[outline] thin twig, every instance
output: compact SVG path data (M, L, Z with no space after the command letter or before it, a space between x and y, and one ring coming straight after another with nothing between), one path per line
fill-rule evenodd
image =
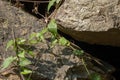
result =
M18 46L15 35L14 28L13 26L12 29L12 37L14 41L14 45L17 58L18 58L17 64L18 66L20 62L20 59L18 55L17 56L18 52L18 48L19 50ZM25 80L24 76L20 73L21 71L21 67L19 66L18 67L20 75L21 80Z
M0 74L4 73L5 72L12 71L13 70L15 66L12 66L6 69L0 70Z
M83 58L82 57L82 62L89 76L90 76L90 73L87 67Z

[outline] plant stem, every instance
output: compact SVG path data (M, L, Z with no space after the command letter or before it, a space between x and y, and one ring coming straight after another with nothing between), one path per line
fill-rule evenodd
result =
M20 60L19 55L18 57L18 53L19 49L18 46L15 35L14 28L12 26L12 35L14 43L14 46L17 58L18 58L17 63L20 75L21 80L25 80L24 76L20 73L21 71L21 67L19 66Z
M90 76L90 73L87 67L83 58L82 57L82 62L89 76Z

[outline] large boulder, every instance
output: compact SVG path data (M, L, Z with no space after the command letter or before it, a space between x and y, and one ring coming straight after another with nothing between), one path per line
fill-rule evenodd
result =
M45 36L46 42L40 42L36 44L32 45L34 44L29 45L26 41L26 44L20 45L21 49L30 49L30 51L32 50L35 56L32 58L28 56L28 58L33 64L25 67L29 67L28 68L33 70L33 72L32 76L33 80L67 80L88 79L89 77L88 72L86 72L86 68L88 69L90 74L92 74L96 73L100 74L102 78L105 78L102 80L112 80L110 79L111 74L114 70L114 67L90 55L89 56L86 52L85 54L81 56L77 56L73 54L73 50L70 48L66 46L61 46L58 44L55 45L54 48L50 48L51 42L51 37L49 33L46 33ZM2 62L6 57L8 57L16 54L15 53L10 47L7 52L6 50L6 46L8 41L12 39L13 33L14 31L16 39L17 38L23 38L28 40L29 39L29 35L33 33L34 32L38 32L42 30L45 26L46 25L42 19L40 20L39 20L35 17L27 13L20 9L14 7L9 3L4 0L0 0L0 67ZM0 80L20 80L18 76L17 77L18 71L15 75L15 73L13 73L15 68L11 67L10 69L5 69L5 72L1 70L1 66L0 68ZM85 63L86 65L86 67L85 68Z
M64 2L58 10L56 15L55 17L57 21L58 24L60 25L59 28L61 31L69 35L73 38L79 41L81 41L93 44L108 45L116 46L120 46L120 0L65 0Z

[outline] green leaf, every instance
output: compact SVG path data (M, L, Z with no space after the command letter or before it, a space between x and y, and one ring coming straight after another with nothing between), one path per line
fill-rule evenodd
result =
M21 38L17 38L16 40L17 44L25 44L23 43L27 40Z
M41 35L40 38L40 39L43 43L45 40L43 35Z
M35 40L29 40L30 45L31 44L35 44L39 42L38 41L34 39Z
M13 42L15 41L11 40L7 43L6 50L11 46L15 43Z
M61 0L56 0L57 5Z
M25 56L25 51L20 51L18 54L18 55L20 58L24 58Z
M84 51L82 50L74 50L73 53L77 55L83 55L84 53Z
M32 73L32 71L28 69L25 69L20 73L24 75Z
M67 46L70 46L70 42L68 40Z
M18 44L24 44L26 40L21 38L18 38L17 41Z
M42 33L37 33L37 37L39 40L44 42L45 41L44 37Z
M27 60L29 59L24 58L20 58L20 64L18 65L22 66L26 66L32 63L30 62L32 61Z
M51 48L55 46L55 44L59 41L56 39L52 41Z
M31 55L31 56L35 56L35 54L33 54L33 51L28 51L27 53Z
M95 73L93 74L91 74L91 80L102 80L101 76L99 74Z
M37 34L36 36L39 40L44 42L45 41L44 36L44 35L48 30L49 29L45 28L43 30L38 33Z
M35 32L30 35L29 40L31 40L35 37L36 37L37 34Z
M39 37L47 32L48 30L49 29L45 28L44 29L40 31L40 32L36 34L36 37Z
M6 58L1 66L2 70L8 67L9 67L10 64L16 59L18 58L11 56L7 58Z
M48 25L48 29L50 33L51 32L56 38L57 32L57 25L54 19L51 19L51 20Z
M50 0L49 4L48 5L47 10L49 13L50 8L53 6L56 1L57 0Z
M68 40L63 37L62 36L59 40L59 44L64 46L68 46L66 45L70 42Z
M45 34L48 30L48 28L45 28L41 31L40 32L41 34Z

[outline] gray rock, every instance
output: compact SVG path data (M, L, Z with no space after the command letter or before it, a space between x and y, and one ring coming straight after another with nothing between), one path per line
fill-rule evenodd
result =
M120 12L120 0L65 0L65 1L58 10L56 15L55 17L57 21L58 24L60 25L59 28L61 31L71 36L75 39L79 41L82 41L87 42L93 44L111 45L114 46L120 46Z
M77 56L74 55L72 49L66 46L61 46L57 44L54 48L50 48L50 46L48 46L52 43L50 42L51 37L49 33L46 33L45 36L46 42L41 42L33 45L27 45L27 43L23 45L23 47L27 48L30 47L32 48L34 54L35 54L34 58L28 57L29 61L30 59L34 64L27 66L29 68L33 70L32 79L35 80L76 80L77 78L81 79L82 78L86 79L90 77L86 71L86 70L82 60L81 57ZM15 55L15 52L9 48L7 52L6 49L5 51L7 42L12 39L12 26L14 29L16 39L17 38L22 38L29 39L29 35L33 32L37 32L42 30L42 28L46 25L43 20L39 20L33 16L27 13L22 10L12 6L7 2L0 0L0 57L5 58L9 56ZM93 63L91 62L95 60L96 60L96 59L91 56L83 55L85 63L87 66L87 67L91 74L94 73L100 73L100 74L103 78L111 74L114 70L114 68L110 66L110 69L108 66L110 65L104 65L102 66L104 67L100 68ZM1 67L1 62L5 59L0 60L0 65ZM107 68L107 71L102 69L106 68L105 69ZM97 63L95 63L99 65L101 64ZM7 78L9 79L7 80L13 80L11 79ZM98 62L101 62L99 61L97 60ZM108 80L110 79L105 79ZM22 47L22 45L20 46ZM78 71L80 72L77 72Z

